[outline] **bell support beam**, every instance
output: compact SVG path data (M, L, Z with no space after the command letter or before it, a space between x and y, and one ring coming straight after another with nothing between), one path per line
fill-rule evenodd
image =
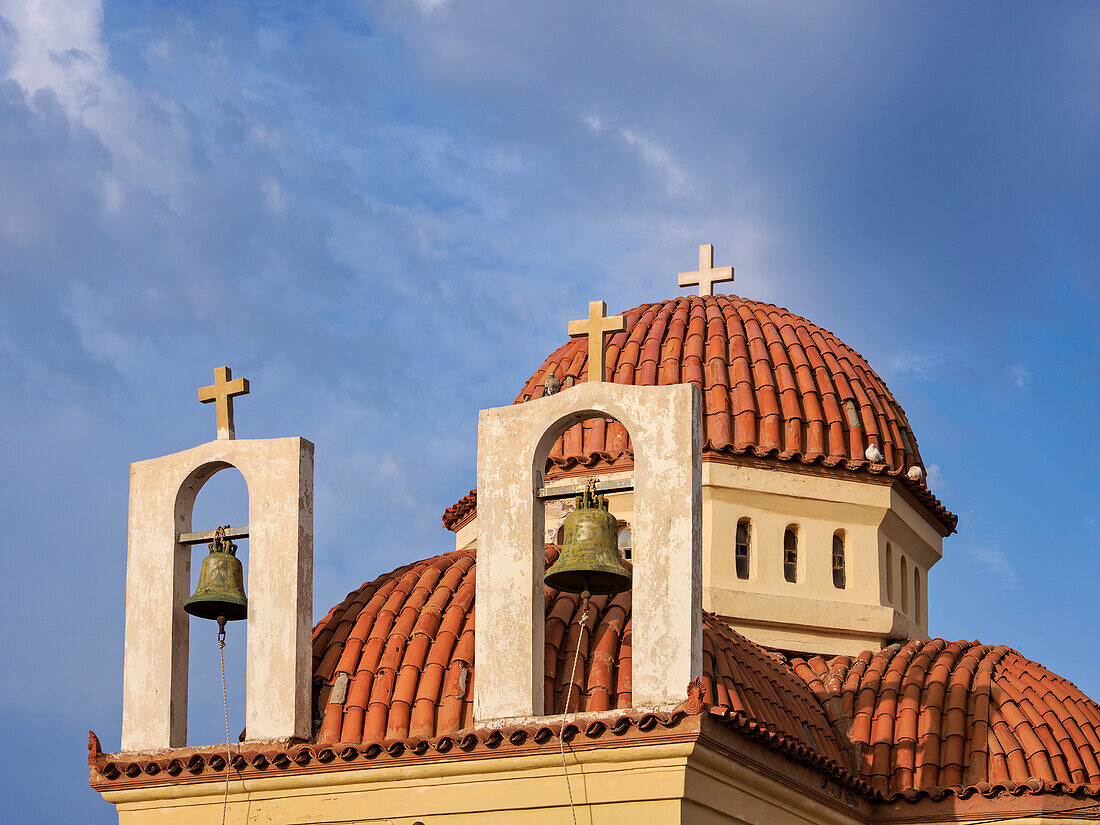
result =
M212 542L215 537L216 530L188 533L180 534L177 540L180 545L192 545ZM240 527L227 527L224 532L224 538L231 540L246 539L249 535L248 525Z
M581 495L585 490L587 479L581 478L549 482L537 489L536 495L540 500L551 500L569 498ZM626 492L634 489L633 476L625 476L620 478L606 479L598 479L595 485L595 492L599 494Z
M478 438L478 555L476 576L474 718L476 724L544 716L544 505L539 496L546 459L554 442L569 426L592 417L609 416L625 425L634 447L634 492L632 626L633 630L632 681L634 707L667 707L684 699L688 682L700 675L702 663L701 606L701 394L695 385L638 386L588 381L551 396L480 412Z
M272 439L216 440L179 453L131 464L130 475L123 694L122 751L131 752L186 746L189 617L182 608L190 593L191 547L178 539L190 532L193 504L203 485L219 470L234 466L244 477L248 491L249 523L248 626L246 660L246 727L249 740L308 738L311 732L310 700L313 550L313 443L300 437ZM210 625L211 645L217 627Z

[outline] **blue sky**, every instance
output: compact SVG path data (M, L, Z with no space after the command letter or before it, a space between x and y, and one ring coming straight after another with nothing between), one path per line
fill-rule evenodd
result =
M357 584L405 561L453 546L438 517L473 484L477 409L507 403L592 299L605 298L612 312L676 294L676 272L694 267L697 244L716 243L718 263L737 267L736 293L781 304L834 331L871 361L910 415L936 491L961 520L929 582L931 633L1012 645L1100 697L1100 665L1093 655L1100 524L1100 423L1095 412L1100 344L1100 6L1086 3L538 3L448 0L258 4L0 0L0 407L0 513L4 529L0 717L9 740L0 761L10 789L6 808L21 821L113 821L112 809L85 786L86 729L119 746L128 462L185 448L214 436L213 412L194 397L221 363L252 380L253 394L236 405L239 437L303 435L317 443L315 600L318 616ZM223 735L215 646L193 629L191 738L214 742ZM219 476L200 497L195 522L243 521L243 481ZM228 649L234 728L242 720L243 631Z

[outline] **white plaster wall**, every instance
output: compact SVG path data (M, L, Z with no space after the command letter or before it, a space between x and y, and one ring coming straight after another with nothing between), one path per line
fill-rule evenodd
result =
M701 671L701 400L698 389L688 383L663 388L585 382L551 397L480 412L478 462L478 566L475 620L475 718L478 722L539 715L543 712L544 622L543 585L546 527L543 503L535 497L550 448L566 428L587 418L602 414L620 420L630 433L635 451L633 510L634 545L632 690L637 706L674 704L685 697L687 684Z
M245 477L249 499L248 642L246 656L246 725L250 740L310 736L310 705L313 545L313 444L303 438L218 440L178 453L132 464L127 559L122 750L138 752L186 745L189 616L182 609L190 593L190 559L205 548L179 545L178 535L192 530L191 516L196 496L211 475L232 465Z

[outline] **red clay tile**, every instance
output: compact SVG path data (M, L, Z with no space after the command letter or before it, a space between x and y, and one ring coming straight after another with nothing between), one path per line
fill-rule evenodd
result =
M913 641L897 648L893 647L855 659L838 657L827 664L830 680L842 687L841 706L854 709L854 719L830 715L842 748L846 734L855 745L866 745L857 764L865 779L881 789L888 783L890 793L935 792L944 787L973 787L991 783L1061 783L1072 788L1097 781L1100 761L1094 737L1100 708L1072 685L1006 647L990 647L975 642ZM820 677L826 662L794 659L790 665L821 701L824 691Z
M331 612L314 633L315 644L338 646L348 684L344 702L319 706L322 720L317 733L317 743L368 742L452 734L470 724L473 677L473 604L474 552L466 551L447 554L397 570L388 582L378 580L346 598L343 608ZM706 701L718 711L744 714L777 741L794 743L840 765L845 759L825 713L809 687L788 666L707 614L704 620L704 642L707 653ZM569 706L581 711L631 707L630 593L593 599L583 634L576 622L577 596L550 591L547 605L548 712L562 712L573 653L581 649ZM326 622L353 623L360 643L357 660L339 643ZM315 702L327 699L333 676L315 680ZM316 649L315 662L328 660L327 650ZM547 564L556 559L557 547L547 549Z
M692 382L704 389L705 455L745 455L809 465L844 458L843 469L855 472L871 472L864 453L868 443L876 443L886 458L886 466L874 469L894 477L914 495L950 533L958 521L923 484L906 478L908 467L922 464L916 441L904 413L883 382L862 357L831 333L784 309L731 295L680 297L624 311L626 330L612 336L607 346L608 371L615 382L647 385ZM551 463L558 467L591 466L598 458L610 464L632 460L631 446L624 430L580 425L570 428L551 451ZM579 337L560 346L528 380L515 403L542 396L546 375L582 380L585 376L587 343ZM444 512L444 524L452 529L471 519L477 499L471 493ZM854 405L855 425L841 407L849 400Z

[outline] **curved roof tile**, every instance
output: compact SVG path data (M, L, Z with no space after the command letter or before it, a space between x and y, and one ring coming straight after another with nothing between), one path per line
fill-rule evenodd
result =
M317 744L367 744L392 740L431 739L473 727L472 700L476 668L474 660L474 608L475 550L455 551L403 567L361 586L332 610L315 628L313 698ZM842 750L812 690L774 655L752 643L709 614L703 614L703 700L716 714L730 716L790 748L816 754L830 764L845 765ZM570 693L569 712L592 712L631 708L631 592L593 598L583 635L578 624L579 596L546 588L545 665L546 715L562 713ZM557 559L558 547L547 547L546 565ZM570 691L570 674L578 645L581 651Z
M857 765L862 776L881 794L910 797L925 794L940 798L948 790L1035 787L1064 790L1077 788L1094 794L1100 783L1100 707L1071 683L1009 648L964 641L918 640L853 657L794 659L790 667L812 688L848 753L849 763Z
M830 332L781 307L725 294L674 298L624 311L625 329L606 338L605 380L636 385L695 383L702 391L704 420L704 456L740 455L898 478L950 533L958 521L928 489L923 479L914 481L904 475L911 466L923 466L915 436L900 405L863 357ZM630 438L619 422L597 418L573 426L553 445L549 461L559 469L606 468L632 459ZM546 376L553 374L565 384L587 380L587 342L577 337L560 345L526 382L514 404L544 396ZM469 495L444 512L444 525L452 530L473 512L475 497ZM885 460L878 464L867 461L865 451L871 443L880 448Z
M857 465L868 464L863 453L872 442L883 451L888 469L897 472L922 463L916 439L901 407L865 359L830 332L781 307L734 295L678 297L624 311L625 329L608 337L604 380L633 384L697 383L704 396L704 449L709 452L775 451L799 455L811 461L821 457L842 458ZM595 454L611 460L630 450L627 433L615 422L587 422L568 431L551 454L556 464L589 463ZM561 345L530 377L514 403L542 397L547 374L555 374L562 382L587 380L587 339L574 338Z

